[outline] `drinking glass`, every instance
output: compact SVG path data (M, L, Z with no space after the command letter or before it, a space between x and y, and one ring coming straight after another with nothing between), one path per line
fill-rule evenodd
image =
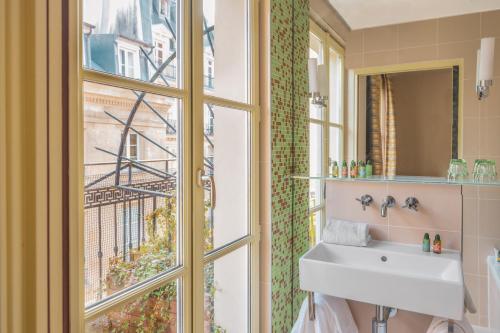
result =
M466 161L462 159L451 159L450 162L448 172L448 180L453 181L463 180L468 176L467 165Z
M473 177L475 182L485 183L488 182L492 182L496 180L497 176L496 166L496 162L492 160L479 159L474 162Z

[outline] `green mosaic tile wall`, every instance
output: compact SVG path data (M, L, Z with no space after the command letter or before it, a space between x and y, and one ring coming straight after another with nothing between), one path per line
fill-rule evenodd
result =
M271 271L272 293L272 332L289 332L298 313L304 294L299 290L298 269L298 259L308 248L308 182L291 182L289 175L295 173L308 173L309 164L308 147L309 140L307 83L307 64L309 41L309 0L271 0L271 91L272 185L272 267Z

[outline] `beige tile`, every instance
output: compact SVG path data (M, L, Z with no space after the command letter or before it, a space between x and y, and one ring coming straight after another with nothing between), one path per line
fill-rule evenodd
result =
M390 26L386 26L367 29L364 30L364 44L363 48L364 52L384 51L391 50L395 50L397 47L397 26L394 25Z
M478 208L479 210L478 235L482 237L487 237L496 238L500 239L500 200L490 200L480 199Z
M474 155L479 154L480 150L479 149L479 138L480 140L479 131L480 121L478 117L471 118L469 117L463 117L463 151L464 155Z
M477 117L481 116L482 112L479 108L479 101L476 94L476 80L474 79L463 80L462 86L463 84L463 113L464 117Z
M440 234L443 248L455 250L460 250L461 242L460 232L453 232L443 231L431 232L427 229L409 228L403 227L399 227L389 226L389 240L391 241L409 244L421 244L423 237L426 232L430 233L432 240L437 232Z
M487 277L480 277L479 280L479 313L480 317L483 316L487 316L488 314L488 281Z
M500 10L494 10L496 11L485 12L481 13L481 37L500 37Z
M397 51L383 51L381 52L376 52L364 53L364 57L363 59L364 65L365 67L376 66L383 66L397 64L397 55L398 55Z
M479 198L483 199L487 199L500 200L500 187L484 187L482 186L478 188L478 194ZM497 165L497 169L499 167L498 163Z
M386 225L382 225L370 224L369 229L370 234L373 239L376 240L380 240L385 241L389 240L389 227Z
M500 156L500 117L493 117L491 118L482 118L480 121L480 152L482 156Z
M345 57L345 65L346 69L354 69L363 67L363 54L361 53L354 53L352 54L347 54Z
M480 14L469 14L467 15L455 16L446 18L438 19L438 37L439 43L448 42L452 42L468 40L480 38Z
M326 219L333 218L356 222L362 222L366 223L387 225L387 219L380 216L380 205L387 194L387 184L376 184L337 182L327 182L326 191ZM373 198L374 202L363 211L360 203L355 199L369 193Z
M477 237L464 236L463 249L463 269L464 273L473 274L478 274L478 241Z
M346 51L346 59L349 54L356 53L362 53L363 51L363 30L354 30L349 33L349 35L346 44L345 53Z
M462 187L462 194L464 198L477 198L478 196L478 186L472 185L466 185ZM474 160L478 158L479 157L475 155L471 156L465 155L464 157L467 162L468 167L470 176L472 173L472 171Z
M464 59L464 79L468 79L475 80L476 74L477 50L480 45L479 39L475 40L472 40L461 42L448 43L444 44L440 44L438 50L438 59Z
M477 236L478 222L478 202L477 198L463 197L463 229L464 235L469 236Z
M431 46L427 46L407 48L398 50L398 63L410 63L415 62L436 60L438 55L438 45L433 45Z
M487 263L486 265L487 256L490 256L494 254L494 247L500 248L500 239L489 238L485 238L479 237L478 242L478 256L479 274L483 276L487 276Z
M429 45L437 43L437 32L438 20L425 20L427 21L422 21L403 24L398 25L398 48L405 48Z
M467 288L468 289L474 304L477 310L479 310L480 298L480 277L477 275L473 275L465 273L464 276L464 282Z
M459 186L439 186L424 184L390 184L388 191L396 200L397 206L388 210L389 224L391 226L414 227L429 230L435 230L460 231L462 218L461 213L462 198ZM402 208L407 197L416 197L420 203L417 211ZM453 207L456 209L443 209L443 207Z

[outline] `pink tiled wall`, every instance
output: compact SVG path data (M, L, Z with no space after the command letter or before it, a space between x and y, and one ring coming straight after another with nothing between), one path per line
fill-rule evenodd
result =
M436 233L440 233L443 243L443 247L459 250L461 245L461 211L462 199L460 186L440 186L424 184L420 185L409 184L365 183L327 182L326 207L326 218L335 218L358 222L365 222L370 224L370 233L374 239L406 243L421 243L424 233L428 232L433 237ZM381 217L380 208L383 201L388 195L392 195L396 200L396 206L387 210L387 217ZM407 197L416 197L420 203L418 211L402 208ZM373 196L374 202L363 211L359 202L355 200L365 194Z
M346 65L348 69L444 59L464 58L464 80L460 82L463 86L463 154L471 169L474 159L481 158L495 159L500 167L500 87L496 84L491 88L490 96L484 101L478 101L475 95L476 51L479 47L481 37L496 37L494 80L500 83L500 11L487 12L359 30L351 31L346 39ZM464 217L463 221L464 243L464 277L479 311L474 315L467 315L474 325L487 326L487 297L486 256L491 253L494 246L500 247L500 190L491 188L482 188L470 187L463 190L464 203L463 207ZM389 233L389 237L396 237L398 231L407 230L414 226L397 226ZM376 224L379 233L389 229ZM454 231L444 239L449 241L453 239ZM455 214L453 207L448 207L450 213ZM407 332L424 332L421 330L408 330ZM366 314L366 322L372 314ZM409 236L412 240L416 236Z
M326 219L334 218L357 222L370 223L370 233L374 239L415 244L421 244L423 236L427 231L433 238L436 233L440 233L444 248L459 250L461 246L461 236L462 198L460 186L441 186L425 184L420 185L406 184L327 182L326 189ZM399 311L397 316L390 320L390 330L394 332L425 332L432 319L430 316L404 311ZM371 318L374 312L374 305L357 302L349 301L351 310L361 332L365 333L371 332ZM396 206L388 209L387 217L383 218L380 213L380 206L387 194L393 196L396 200ZM406 198L411 196L418 199L420 203L418 211L401 208L404 204ZM367 193L372 196L375 201L363 211L360 203L356 199Z

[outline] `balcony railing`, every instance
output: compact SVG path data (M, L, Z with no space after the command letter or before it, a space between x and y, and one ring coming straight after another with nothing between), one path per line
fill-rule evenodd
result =
M210 89L214 89L214 76L204 75L204 87Z

